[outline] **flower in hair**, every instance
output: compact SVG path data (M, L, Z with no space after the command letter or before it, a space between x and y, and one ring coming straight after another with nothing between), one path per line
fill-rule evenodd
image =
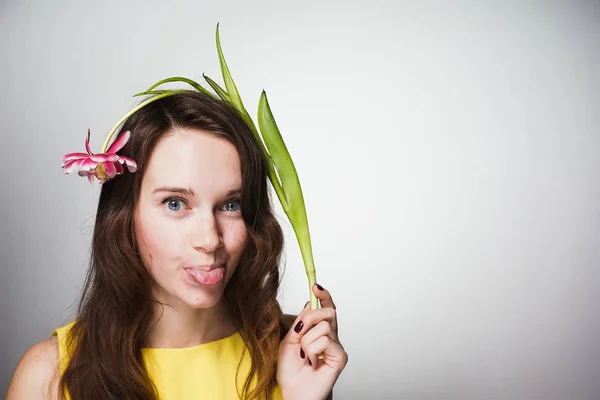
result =
M88 134L85 143L87 153L69 153L63 156L62 168L66 174L77 172L79 176L87 176L91 184L95 177L102 183L107 181L124 172L123 165L127 166L129 172L134 172L138 169L135 161L129 158L115 154L126 144L130 137L130 131L125 131L119 136L105 152L95 154L91 152L89 145L90 133L88 128Z

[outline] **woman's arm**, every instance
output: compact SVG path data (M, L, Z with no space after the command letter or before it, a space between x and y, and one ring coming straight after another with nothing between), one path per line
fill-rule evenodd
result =
M58 399L58 390L59 360L57 338L54 336L46 340L36 343L27 350L21 359L16 368L9 386L6 400L54 400Z

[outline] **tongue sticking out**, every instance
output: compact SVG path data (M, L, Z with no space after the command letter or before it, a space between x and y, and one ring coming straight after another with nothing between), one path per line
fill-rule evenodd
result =
M198 269L190 270L191 275L193 276L198 283L206 285L211 285L215 284L220 281L223 277L224 273L224 268L217 268L212 270L206 270Z

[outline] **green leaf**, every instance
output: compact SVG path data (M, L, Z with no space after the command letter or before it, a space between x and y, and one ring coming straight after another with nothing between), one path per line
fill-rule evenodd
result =
M228 99L227 101L239 111L242 117L253 133L263 152L268 160L269 177L277 194L281 195L282 193L280 181L277 176L270 156L268 150L266 149L262 139L254 122L247 111L244 107L240 97L239 93L231 75L221 48L219 34L219 24L217 24L217 31L216 36L217 48L223 77L227 90Z
M258 122L262 136L272 158L274 166L280 179L284 197L278 194L283 207L291 223L296 235L304 262L310 288L315 284L316 278L308 221L303 194L295 166L278 128L269 105L266 93L263 89L259 102ZM310 289L312 310L318 307L316 298Z
M208 84L212 87L222 100L229 102L230 102L230 100L229 96L225 90L221 87L213 80L204 74L203 75L204 79L206 80Z
M153 90L149 91L146 91L134 94L133 97L137 97L147 95L153 95L160 94L168 92L168 90Z
M171 77L162 80L156 83L149 88L146 92L152 91L155 88L163 84L171 82L183 82L188 84L197 90L212 97L216 97L205 88L195 81L184 77Z
M306 273L309 281L309 292L312 309L318 309L318 300L312 290L316 277L309 230L303 196L296 170L273 117L264 90L259 103L258 122L261 131L260 135L253 121L244 107L238 91L225 60L221 46L219 32L219 24L217 24L216 35L216 42L222 74L230 104L237 108L243 118L254 134L265 156L268 160L268 176L296 234L305 266Z
M233 80L223 54L220 41L219 30L219 24L217 24L216 33L216 41L218 54L223 78L227 92L230 98L230 102L237 108L241 111L245 111L242 101L236 86Z
M264 89L259 100L258 117L258 122L263 140L270 154L279 177L285 194L285 202L288 206L288 209L283 208L287 212L293 207L295 202L302 198L302 193L297 191L299 183L295 167L275 121L267 99Z

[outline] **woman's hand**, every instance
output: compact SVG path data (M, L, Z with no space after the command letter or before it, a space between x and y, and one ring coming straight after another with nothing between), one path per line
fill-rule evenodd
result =
M277 381L285 400L305 399L310 400L325 400L331 391L340 374L348 362L348 356L338 338L338 329L336 308L328 291L319 289L319 285L315 285L312 290L320 301L322 308L312 311L307 303L282 341L280 347L277 372ZM321 360L319 354L324 354Z

